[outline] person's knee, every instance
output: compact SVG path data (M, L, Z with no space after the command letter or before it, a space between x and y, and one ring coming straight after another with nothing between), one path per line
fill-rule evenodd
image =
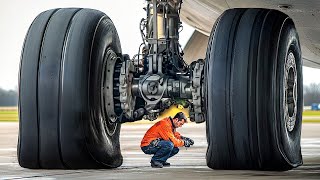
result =
M174 145L170 140L168 144L168 146L171 148L169 149L173 149Z
M171 151L174 147L174 144L170 141L168 143L168 147Z
M171 150L169 151L173 150L174 146L174 144L170 141L163 141L163 145L165 148Z
M174 153L172 154L177 154L179 152L179 148L178 147L174 147L172 151Z

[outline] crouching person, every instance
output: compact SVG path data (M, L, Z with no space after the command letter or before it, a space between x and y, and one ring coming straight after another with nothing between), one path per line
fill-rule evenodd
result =
M170 163L167 162L167 159L176 155L179 151L179 147L184 146L189 147L195 143L189 138L181 136L180 133L176 132L176 128L182 127L187 121L185 116L182 112L178 112L173 118L169 117L163 119L153 125L145 134L141 142L141 147L142 151L146 154L153 154L153 157L151 159L151 167L156 168L161 168L164 166L170 166Z

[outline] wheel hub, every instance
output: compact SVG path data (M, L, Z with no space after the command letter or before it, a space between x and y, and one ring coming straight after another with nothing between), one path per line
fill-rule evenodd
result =
M133 117L134 110L135 106L135 96L132 95L132 83L133 77L134 67L132 63L129 58L128 56L123 63L122 61L122 64L119 79L120 84L119 87L120 100L121 104L121 108L126 117L129 118Z
M120 60L114 51L110 49L108 49L105 57L102 72L101 95L100 95L102 100L101 103L102 110L103 114L103 120L105 127L106 130L109 135L113 135L114 134L116 129L117 129L117 123L115 123L117 119L117 106L120 106L119 102L118 104L119 94L117 84L120 84L118 83L113 83L119 81L118 75L120 72L119 68L117 68L117 64L118 65Z
M297 108L297 72L295 58L293 52L289 52L287 56L286 62L285 64L284 89L284 103L283 101L285 111L284 115L287 131L291 132L294 129L296 120Z

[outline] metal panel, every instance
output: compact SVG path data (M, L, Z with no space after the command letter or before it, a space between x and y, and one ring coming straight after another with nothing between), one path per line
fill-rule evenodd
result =
M223 11L230 8L264 8L280 10L292 18L298 30L302 48L302 55L305 60L308 59L309 61L304 63L304 65L312 67L320 68L320 51L319 47L320 41L320 0L269 0L221 0L184 0L182 6L181 17L182 21L188 24L207 36L210 34L213 25L216 20ZM288 5L289 8L281 8L281 5Z

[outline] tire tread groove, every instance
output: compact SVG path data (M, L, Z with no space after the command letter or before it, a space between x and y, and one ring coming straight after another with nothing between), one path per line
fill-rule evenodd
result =
M64 167L70 169L70 166L67 165L67 163L65 163L62 157L61 144L60 126L60 121L61 121L60 117L60 113L61 91L62 81L63 65L65 58L64 60L65 47L67 42L68 36L70 32L70 27L74 17L82 8L78 8L73 14L68 23L68 25L65 36L64 37L63 45L62 49L63 48L61 56L60 66L59 75L58 100L58 106L59 106L57 110L58 110L58 117L57 121L58 125L57 124L58 143L58 147L60 160L63 166Z

